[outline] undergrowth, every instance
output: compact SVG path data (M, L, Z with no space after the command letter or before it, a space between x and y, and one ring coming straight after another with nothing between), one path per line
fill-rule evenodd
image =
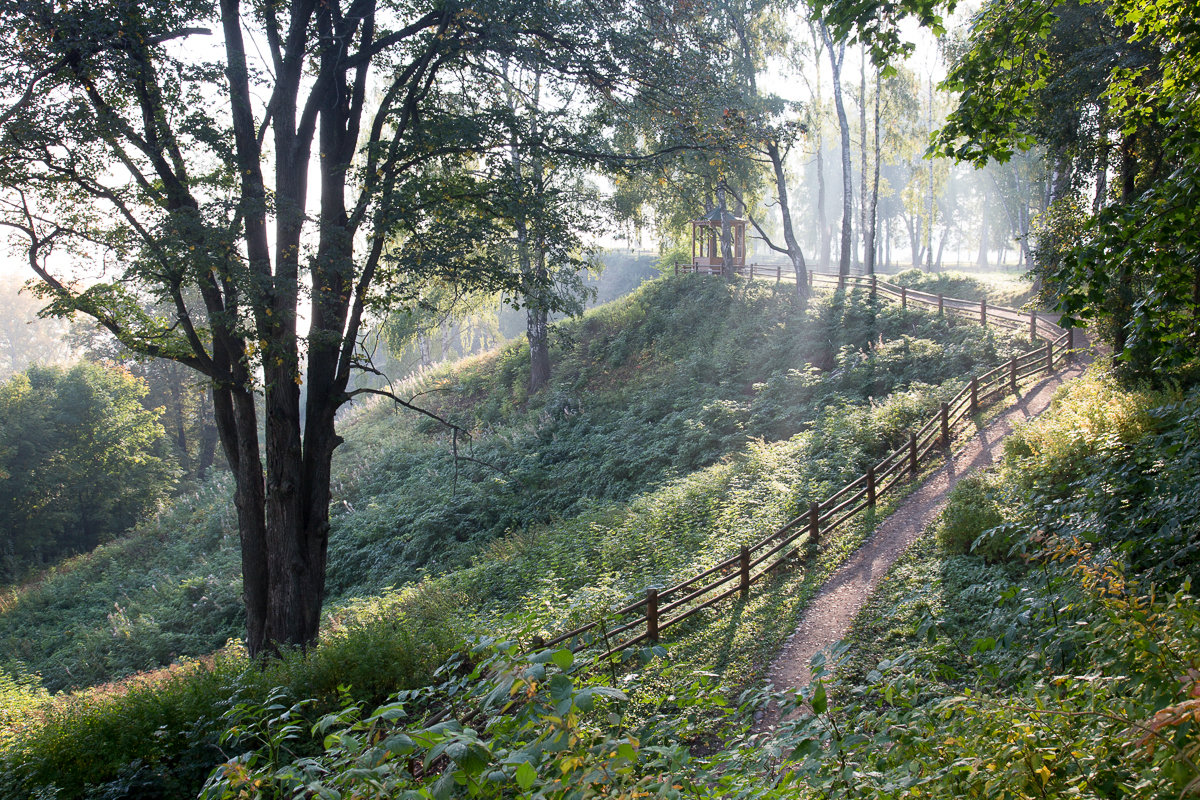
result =
M553 386L530 398L523 347L512 347L425 379L423 401L470 432L470 463L455 462L444 430L381 405L356 412L337 459L335 516L330 551L331 614L321 646L263 672L248 667L235 644L215 657L191 662L143 682L125 682L59 698L29 720L0 757L10 795L57 786L63 797L181 795L216 751L223 713L241 703L250 709L283 686L283 709L304 700L295 713L309 721L334 708L371 707L398 690L423 686L471 631L548 632L569 626L644 590L689 575L770 530L860 472L961 385L952 380L1020 352L1023 343L986 329L870 303L863 296L820 298L801 310L790 293L770 286L687 277L654 282L627 299L558 328ZM0 624L11 672L36 673L51 687L85 684L207 652L240 629L233 519L216 490L177 507L96 559L81 559L8 598ZM863 537L866 528L852 526L822 546L821 555L731 610L698 615L673 633L677 664L720 673L724 692L760 677L764 652L776 645L827 571ZM100 614L69 601L62 586L109 595ZM164 640L178 614L181 635L210 626L205 638ZM676 680L669 670L646 679L655 692ZM40 636L56 614L69 622L64 632Z
M210 773L205 798L233 798L248 791L283 796L302 789L320 796L393 797L537 797L942 798L1171 798L1187 796L1199 786L1200 606L1191 592L1200 519L1192 494L1200 478L1200 390L1181 394L1128 391L1097 371L1067 389L1046 416L1023 427L1010 441L994 477L951 500L952 508L988 497L999 510L1011 547L979 555L992 518L980 516L974 547L928 535L902 557L855 626L853 638L814 663L816 680L798 696L777 697L793 715L774 732L755 733L749 722L768 697L747 691L735 709L719 679L656 647L635 655L648 666L619 673L585 668L565 649L521 656L512 642L483 641L441 670L439 682L371 709L350 700L312 725L295 702L243 704L227 713L225 741L237 754ZM1078 512L1100 487L1123 502ZM1055 432L1077 431L1080 418L1092 423L1080 436L1058 437Z

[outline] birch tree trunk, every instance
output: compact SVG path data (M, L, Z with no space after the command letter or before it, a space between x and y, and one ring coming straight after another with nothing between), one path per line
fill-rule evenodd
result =
M821 21L820 31L829 55L831 66L833 85L833 95L839 124L841 141L842 186L843 190L842 207L842 219L839 260L839 276L844 277L849 275L852 250L853 186L851 160L851 146L848 120L844 104L841 77L841 71L844 60L846 46L844 42L834 45L827 26Z

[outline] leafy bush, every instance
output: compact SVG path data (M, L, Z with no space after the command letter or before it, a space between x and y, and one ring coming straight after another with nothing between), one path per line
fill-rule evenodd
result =
M978 301L984 299L992 299L992 292L986 283L968 274L953 271L943 272L927 272L913 267L886 278L889 282L919 291L934 294L941 294L948 297Z
M52 789L58 797L193 797L214 763L220 760L219 736L224 729L223 714L234 704L262 702L278 687L287 687L288 694L312 698L312 714L319 715L337 707L344 697L360 703L378 704L396 691L429 684L436 670L464 639L465 621L457 616L458 598L433 590L411 589L358 606L332 623L320 645L308 654L288 653L281 660L265 665L248 663L240 648L230 647L202 661L193 661L156 673L50 700L28 689L0 694L0 715L11 717L35 707L34 721L0 747L0 798L27 798Z
M1074 382L1056 398L1053 413L1019 426L1005 442L1006 459L1012 464L1011 473L1027 486L1036 481L1047 483L1059 478L1083 475L1090 459L1098 454L1115 452L1160 425L1155 409L1178 399L1177 393L1122 386L1108 368L1092 370L1088 375Z
M998 560L1007 556L1012 543L1001 531L989 537L983 535L1004 523L1005 518L997 498L998 482L993 473L981 473L962 478L951 491L948 496L947 504L937 524L937 540L948 554L966 554L975 552L989 560Z
M258 796L292 796L302 792L324 797L447 797L462 793L475 797L680 797L683 789L700 790L715 771L697 777L688 745L703 727L732 730L730 709L709 678L669 672L670 693L651 692L634 676L619 687L610 684L606 673L576 662L569 650L545 651L529 657L518 657L511 643L483 643L442 669L440 686L399 694L392 702L373 709L351 701L309 726L303 716L303 705L280 698L269 704L239 704L226 715L230 726L223 740L240 752L214 770L201 796L205 800Z

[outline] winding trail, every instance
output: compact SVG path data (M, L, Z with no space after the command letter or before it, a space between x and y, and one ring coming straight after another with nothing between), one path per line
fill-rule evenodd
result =
M1047 408L1056 390L1065 383L1082 375L1091 358L1089 350L1077 351L1072 362L1055 373L1023 388L1016 401L971 437L948 461L902 502L890 516L880 522L872 536L829 577L804 613L795 631L787 641L769 670L769 678L776 691L794 690L807 686L811 680L811 660L818 653L845 638L855 617L893 564L911 543L915 541L946 505L947 494L963 477L993 463L999 454L1002 440L1012 432L1016 423L1033 418ZM774 728L779 721L779 711L773 704L764 711L754 727L760 731Z

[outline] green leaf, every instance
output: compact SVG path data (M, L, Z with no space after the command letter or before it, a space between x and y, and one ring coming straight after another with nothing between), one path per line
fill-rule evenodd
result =
M827 702L826 691L823 683L819 683L812 699L812 706L815 713L822 714L826 712L828 706Z
M569 650L563 649L554 652L551 657L553 663L563 670L568 669L574 662L574 654Z
M537 777L536 769L528 762L522 762L518 767L515 773L515 779L522 791L528 791L532 786Z

